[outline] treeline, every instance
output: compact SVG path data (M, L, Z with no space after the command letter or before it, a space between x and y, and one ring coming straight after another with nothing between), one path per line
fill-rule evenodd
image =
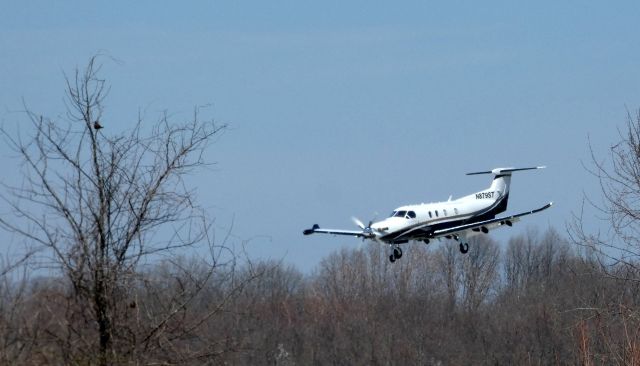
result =
M362 365L407 364L438 365L640 364L640 320L638 310L640 279L632 264L606 265L597 257L564 240L552 230L542 235L531 233L513 238L502 247L485 235L471 242L469 253L463 256L451 242L409 245L402 259L393 264L388 262L386 248L371 243L362 249L344 249L325 258L318 267L304 275L299 269L276 262L230 262L211 267L198 259L167 260L131 274L124 287L113 291L118 309L113 319L113 351L108 360L113 364L261 364L282 365L305 364L351 364ZM94 364L99 332L91 304L76 296L70 280L63 278L17 278L15 272L0 286L0 364Z

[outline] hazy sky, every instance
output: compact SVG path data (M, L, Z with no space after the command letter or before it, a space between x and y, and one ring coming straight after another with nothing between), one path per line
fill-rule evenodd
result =
M167 109L177 121L189 118L194 105L212 104L208 114L232 127L209 151L216 168L191 178L203 203L216 218L220 234L233 223L234 237L251 240L248 248L253 256L282 258L307 270L336 248L360 245L356 238L324 236L303 237L301 231L314 223L333 228L354 228L350 215L366 221L378 213L379 219L402 204L437 201L468 194L489 184L488 176L465 177L466 172L505 166L549 165L547 170L514 175L509 212L528 210L553 200L557 205L496 236L501 241L530 227L555 227L562 231L571 212L579 209L583 191L591 195L598 194L596 183L584 170L580 161L589 161L588 136L598 154L605 156L607 147L618 140L616 127L624 125L627 111L640 107L640 32L637 27L640 10L639 2L538 1L525 6L519 2L434 2L308 1L214 1L160 2L156 1L58 2L44 1L3 2L0 13L0 120L5 123L19 122L22 97L33 110L55 117L63 112L64 73L84 64L90 56L101 51L119 61L105 59L104 76L112 86L103 123L106 133L130 127L141 109L150 123ZM7 172L18 169L7 148L1 146L0 159Z

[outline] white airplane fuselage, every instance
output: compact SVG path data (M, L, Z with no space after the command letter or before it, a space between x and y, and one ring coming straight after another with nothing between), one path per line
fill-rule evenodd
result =
M461 225L483 220L492 219L498 214L506 210L511 176L507 175L495 176L490 188L453 200L433 203L426 203L402 206L395 209L390 217L371 224L372 231L380 241L391 243L408 240L422 240L429 239L434 231L446 227ZM418 232L409 232L416 227L422 227ZM409 237L403 237L402 233L408 233Z

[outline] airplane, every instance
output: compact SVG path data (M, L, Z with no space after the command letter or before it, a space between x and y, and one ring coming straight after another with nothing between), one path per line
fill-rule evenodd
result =
M459 243L460 252L464 254L469 250L467 239L476 235L489 233L489 231L506 225L510 227L522 217L542 211L552 206L553 202L548 203L540 208L508 216L496 217L499 213L506 211L508 202L511 177L513 172L546 168L544 166L522 168L496 168L492 170L468 173L466 175L474 175L493 174L491 185L487 189L453 200L449 197L447 201L434 203L409 205L396 208L389 217L377 222L370 221L367 226L355 217L351 218L361 230L345 230L323 229L317 224L303 231L303 235L320 234L327 234L353 236L388 245L390 250L389 259L392 263L402 257L402 250L399 245L412 241L422 241L427 245L431 240L444 238L453 239Z

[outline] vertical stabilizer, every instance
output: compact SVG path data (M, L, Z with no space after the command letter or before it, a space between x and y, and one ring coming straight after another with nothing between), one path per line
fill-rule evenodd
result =
M489 188L486 190L477 194L484 195L491 197L497 196L496 198L499 202L497 206L492 210L493 214L505 211L507 207L509 193L512 173L518 171L541 169L545 168L545 166L537 166L539 167L519 168L496 168L490 171L486 171L467 173L467 175L491 174L495 175Z
M511 176L510 172L505 174L499 174L494 177L489 190L492 191L498 192L500 197L508 195L511 181Z

